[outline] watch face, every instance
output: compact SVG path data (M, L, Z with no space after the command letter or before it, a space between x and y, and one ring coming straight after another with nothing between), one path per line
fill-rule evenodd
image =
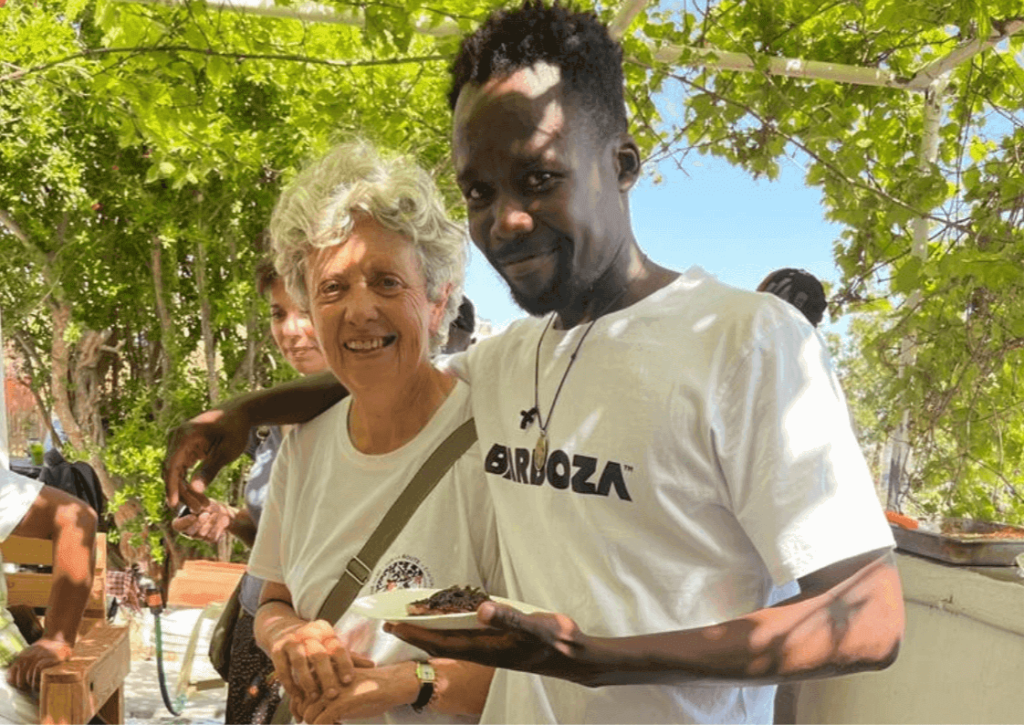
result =
M436 674L433 666L428 663L417 663L416 671L416 675L421 684L432 683L436 682Z
M416 675L420 683L420 689L416 701L411 705L414 711L418 713L422 711L429 703L433 697L434 693L434 684L436 676L434 668L429 663L417 663L416 670Z

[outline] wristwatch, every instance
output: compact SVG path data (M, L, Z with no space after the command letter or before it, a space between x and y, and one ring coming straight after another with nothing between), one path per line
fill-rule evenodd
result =
M420 688L418 696L416 700L411 706L416 713L421 713L433 698L435 690L436 674L433 666L425 662L421 662L416 665L415 674L420 683Z

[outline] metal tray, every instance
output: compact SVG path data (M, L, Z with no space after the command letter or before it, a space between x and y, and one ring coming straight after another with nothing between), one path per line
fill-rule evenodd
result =
M1024 538L990 538L982 539L958 538L952 533L934 533L918 529L910 530L894 524L890 525L899 550L953 564L975 566L1015 566L1017 557L1024 553ZM960 519L947 519L943 524L944 531L969 533L988 533L1008 528L1024 531L1001 524Z

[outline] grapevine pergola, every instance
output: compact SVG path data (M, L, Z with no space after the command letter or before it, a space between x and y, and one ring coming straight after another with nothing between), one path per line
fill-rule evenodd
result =
M945 107L947 86L953 70L980 53L998 46L1010 37L1024 30L1024 19L1014 19L994 24L992 32L982 37L968 38L944 55L926 63L909 75L902 75L885 68L832 63L826 60L779 57L775 55L729 51L711 47L697 47L668 44L649 46L651 59L665 67L700 67L713 71L732 71L862 86L882 87L920 96L923 131L917 151L917 164L923 171L935 162L939 154L940 128ZM210 10L295 20L304 23L328 23L364 27L367 19L356 5L347 10L315 3L279 5L273 0L203 0ZM895 504L901 477L906 468L909 452L907 413L903 413L903 421L893 441L889 481L889 503ZM623 0L621 8L610 24L612 35L624 36L635 19L651 3L647 0ZM923 259L927 253L930 223L927 209L922 209L913 223L912 254ZM449 38L463 32L453 21L436 24L424 22L415 25L416 32L429 38ZM0 367L0 465L8 465L6 409L3 403L2 371ZM116 0L117 2L182 7L189 4L188 0ZM914 353L913 339L904 338L902 354L904 365L912 361Z

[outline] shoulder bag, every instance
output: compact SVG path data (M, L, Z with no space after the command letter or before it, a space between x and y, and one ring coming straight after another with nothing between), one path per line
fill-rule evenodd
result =
M242 611L240 600L240 593L242 584L241 579L227 601L211 633L208 652L208 656L212 666L226 683L229 679L230 660L234 629Z
M384 516L377 528L356 556L350 559L339 580L320 608L317 617L335 624L348 609L370 576L380 558L394 541L423 501L455 463L472 445L478 438L474 420L470 418L449 435L430 455L398 498ZM276 725L283 725L290 722L290 697L285 693L270 722Z

